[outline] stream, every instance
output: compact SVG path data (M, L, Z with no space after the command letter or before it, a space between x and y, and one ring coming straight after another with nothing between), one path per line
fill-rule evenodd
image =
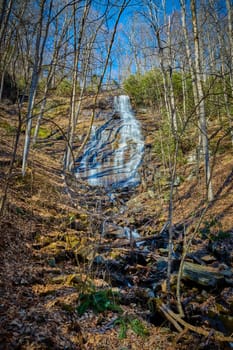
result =
M109 201L114 203L115 199L115 190L119 193L123 191L128 192L129 188L135 188L140 182L140 177L139 168L142 162L144 151L144 143L141 130L141 126L135 117L131 106L129 97L126 95L114 96L113 111L110 118L102 125L98 127L93 126L90 139L86 146L82 155L77 161L78 165L75 170L76 177L88 182L89 186L102 187L108 195ZM115 228L115 232L120 232L120 237L133 238L135 239L140 237L137 231L129 228L125 225L122 227L111 222L111 216L103 221L102 228L102 234L105 235L106 227L110 225ZM119 211L123 214L125 206L121 206Z
M92 262L97 277L107 280L111 286L119 288L126 293L124 299L125 304L135 303L146 308L145 314L152 323L159 326L164 320L157 310L147 310L151 298L164 298L163 287L167 272L168 260L168 232L166 223L161 231L153 235L141 236L137 231L135 221L132 223L128 214L128 203L136 188L140 183L140 167L142 163L144 154L144 143L141 126L134 114L128 96L123 95L114 97L113 112L99 127L93 126L91 136L80 158L76 160L75 177L85 182L87 186L85 197L81 198L79 203L87 208L91 214L93 224L91 232L100 233L101 237L98 248L88 247L93 253L94 249L96 254ZM233 281L230 266L224 265L224 272L218 268L221 261L217 260L209 246L205 245L200 241L201 248L194 253L187 254L187 260L184 265L183 278L185 284L181 286L185 291L183 298L183 304L187 315L187 319L192 325L205 320L210 326L219 330L226 334L231 334L233 327L233 319L230 314L232 309L231 298ZM179 268L182 251L183 224L173 228L173 238L174 244L172 256L172 273L175 277ZM218 303L219 309L223 310L222 314L208 304L212 294L217 293ZM216 265L209 266L208 259ZM219 288L219 280L224 288ZM142 215L139 210L138 216Z

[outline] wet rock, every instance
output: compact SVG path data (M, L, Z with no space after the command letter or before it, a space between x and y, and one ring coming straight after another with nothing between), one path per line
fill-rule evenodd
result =
M78 231L83 231L87 229L89 223L85 220L86 221L82 221L78 219L73 220L70 224L70 228Z
M94 257L93 262L95 264L99 265L103 265L105 262L105 260L103 256L102 255L98 255Z
M110 116L114 119L120 119L120 116L119 112L115 111L117 112L115 112Z
M113 104L113 99L110 97L103 99L99 99L97 103L97 107L103 110L110 109L112 108Z
M143 207L145 203L146 202L150 199L152 199L154 195L152 190L147 192L144 192L139 194L131 199L127 202L127 208L133 212L136 213L141 212L143 211Z
M117 239L118 238L124 238L126 237L124 228L112 223L104 223L103 225L103 229L102 233L104 237L109 238Z
M220 232L220 233L212 238L214 239L210 241L208 247L209 251L211 251L214 255L216 257L222 261L225 262L230 263L228 262L233 262L233 232Z
M83 109L86 108L84 109L90 110L95 108L96 109L107 110L111 110L113 106L113 98L108 96L109 97L104 98L100 98L95 105L93 102L91 102L84 104Z
M168 263L167 260L159 259L156 264L156 266L159 272L160 271L165 271L167 268Z
M145 146L148 147L152 147L155 141L155 140L153 135L148 135L147 137L146 135L145 142Z
M40 250L42 251L40 252L47 253L50 255L54 255L55 256L66 249L66 243L63 241L58 241L60 240L53 242L48 245Z
M74 258L74 254L73 250L69 247L68 247L66 242L57 240L59 241L57 241L53 242L45 247L41 248L40 251L43 254L48 256L49 257L48 264L51 259L54 259L55 263L58 263L62 261L69 260Z

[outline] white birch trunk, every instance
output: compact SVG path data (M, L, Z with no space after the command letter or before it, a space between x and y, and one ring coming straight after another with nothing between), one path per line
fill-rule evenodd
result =
M226 0L227 14L228 33L229 46L230 58L230 76L231 86L232 98L233 96L233 33L232 22L233 20L231 0Z
M68 131L68 143L66 147L66 150L64 158L64 170L70 170L72 166L71 156L74 139L76 124L76 99L77 89L78 69L78 65L80 54L82 40L86 22L87 17L89 10L90 3L86 1L81 22L81 26L79 34L78 41L77 40L77 30L76 17L75 19L76 13L76 7L74 3L73 8L73 19L74 27L73 25L74 33L74 54L73 69L72 88L72 92L70 110L70 115Z
M199 35L197 23L196 7L195 0L191 0L192 23L193 25L194 44L195 58L195 70L197 90L199 105L199 118L200 128L202 140L202 144L204 160L205 176L205 180L207 192L207 197L209 201L213 201L213 195L211 177L210 162L209 149L209 145L207 131L206 115L205 108L205 98L202 83L201 76L202 78L201 59L200 54Z
M22 175L24 176L26 172L27 163L30 146L31 138L32 123L33 111L35 100L37 89L41 68L43 57L44 48L48 33L51 12L53 0L51 0L50 5L49 17L46 26L46 30L45 35L42 42L43 17L44 15L44 8L46 0L40 0L40 17L37 26L35 52L33 70L30 88L29 96L29 100L27 113L26 124L25 139L23 152L22 171Z
M170 97L171 113L172 131L175 136L178 130L176 105L175 100L174 91L172 79L172 68L173 64L172 53L171 31L171 16L169 16L168 25L168 29L167 33L168 39L169 59L169 81Z
M232 145L233 147L233 117L230 111L230 102L229 95L227 92L227 82L225 77L227 76L227 70L225 60L226 62L225 51L225 46L223 38L221 34L222 34L222 28L219 22L219 19L217 15L214 11L215 0L210 0L212 15L212 16L214 20L214 24L217 29L216 31L217 33L217 51L219 48L219 52L221 64L221 76L222 74L221 82L223 90L223 95L224 99L225 109L228 120L230 131ZM231 24L230 26L230 30L232 30ZM228 10L229 12L229 8L228 6Z
M196 109L196 116L198 120L199 103L198 98L196 79L194 69L189 41L187 26L186 21L186 7L185 2L184 0L180 0L181 10L181 16L182 28L184 37L187 60L191 76L192 82L192 88L194 100L194 104ZM199 134L197 150L197 168L196 172L198 177L199 169L200 148L200 131Z

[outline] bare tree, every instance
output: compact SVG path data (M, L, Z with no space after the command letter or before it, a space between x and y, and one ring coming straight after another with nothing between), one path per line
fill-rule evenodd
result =
M53 4L53 0L50 0L48 13L48 17L44 28L45 32L44 36L42 36L43 27L45 16L45 10L46 0L40 0L39 7L39 17L38 21L36 25L36 36L35 49L33 69L30 88L29 95L28 111L27 112L26 124L25 139L23 155L22 172L23 177L26 171L27 162L30 145L31 138L32 120L32 116L35 100L39 78L40 73L43 59L44 50L48 34L50 23Z
M175 137L177 130L177 119L175 102L174 97L173 85L172 80L173 64L171 56L171 47L168 45L171 44L170 29L171 22L168 16L168 23L164 23L160 25L159 8L156 2L151 0L147 0L146 3L148 13L149 14L145 15L150 24L150 25L153 30L155 37L157 41L158 51L159 65L162 73L164 89L164 96L166 109L169 117L172 132ZM165 17L165 5L163 1L162 5L162 9ZM167 32L164 33L164 27L168 28Z
M12 9L13 4L13 0L3 0L2 5L0 19L0 47L2 46L2 42L4 39L5 34L7 31L9 20Z
M92 113L91 119L89 124L88 131L76 155L77 158L80 155L84 148L91 134L92 126L94 121L95 115L95 108L100 91L107 69L111 53L115 38L119 22L122 15L124 11L127 7L129 4L131 0L123 0L120 6L119 4L119 9L115 20L109 44L106 57L104 64L98 84L96 93L94 97L94 107Z
M233 98L233 30L232 25L233 17L232 10L233 12L231 0L226 0L227 14L228 35L229 44L230 62L230 78L231 84L232 96Z
M6 77L6 73L11 73L11 78L15 73L15 64L18 60L20 52L19 48L17 47L20 43L18 40L18 34L22 26L21 19L24 15L28 5L27 1L23 1L21 7L17 4L10 0L11 1L3 1L1 12L0 23L0 53L1 57L0 68L0 77L1 75L0 84L0 101L1 101L3 93L5 77Z
M67 13L65 17L62 26L62 28L57 16L54 21L55 23L54 46L51 60L49 64L48 65L48 72L46 82L45 81L44 94L42 100L40 111L40 113L37 119L37 121L34 132L33 140L33 144L35 144L36 143L42 118L46 107L48 93L52 83L55 77L56 69L58 64L59 58L59 54L64 44L64 40L66 41L67 32L71 21L71 16L69 19L69 14Z
M194 50L195 54L194 58L195 72L195 78L197 90L198 103L199 107L199 122L202 141L203 155L204 157L205 179L207 191L207 197L209 201L213 201L213 195L211 177L210 157L209 152L209 143L208 138L206 118L205 105L205 97L203 89L202 76L201 60L200 49L200 45L199 32L197 20L197 12L195 0L191 0L192 25L193 25Z
M74 47L73 72L72 83L72 92L70 104L70 114L68 132L68 136L69 144L67 145L64 160L64 168L65 170L70 168L71 149L73 144L74 134L77 121L76 114L76 100L77 96L78 78L78 65L81 52L81 47L82 41L84 34L87 19L90 8L91 2L90 0L86 0L85 5L83 9L82 18L81 17L79 32L77 30L77 20L76 16L77 12L77 7L75 3L73 6L73 11L72 15L73 21L74 41L73 39Z
M94 121L95 115L95 107L97 100L108 66L112 48L114 42L119 21L123 12L128 5L131 0L123 0L122 4L118 5L119 9L114 23L112 32L109 44L107 48L107 52L105 60L103 63L103 67L98 83L96 93L94 97L94 106L92 114L87 133L76 155L76 158L81 153L84 147L90 136L92 127ZM73 161L70 160L71 151L73 143L74 133L77 121L78 114L80 109L81 97L79 100L77 111L75 108L75 97L71 100L74 102L73 111L71 115L69 129L69 138L68 136L69 143L65 153L64 162L64 170L70 170L73 165ZM83 72L85 73L84 84L86 79L87 70L90 54L86 58L86 63L87 63L86 67ZM95 40L95 34L90 42L90 49L91 49ZM101 19L100 25L96 29L97 32L103 23ZM103 18L105 18L107 12L106 10ZM85 21L83 21L83 31L84 29ZM78 57L76 62L75 67L78 63ZM81 95L83 90L81 88ZM86 16L84 19L86 20Z

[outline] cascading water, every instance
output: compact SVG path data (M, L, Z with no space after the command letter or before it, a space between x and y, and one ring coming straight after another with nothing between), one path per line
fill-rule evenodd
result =
M98 128L93 127L91 137L84 150L83 154L77 161L78 165L75 170L76 176L88 181L91 186L102 186L113 189L117 189L136 186L140 181L140 177L138 169L143 157L144 144L141 132L140 124L136 119L132 110L128 96L124 95L114 98L114 104L115 112L112 118ZM116 114L120 116L117 119Z

